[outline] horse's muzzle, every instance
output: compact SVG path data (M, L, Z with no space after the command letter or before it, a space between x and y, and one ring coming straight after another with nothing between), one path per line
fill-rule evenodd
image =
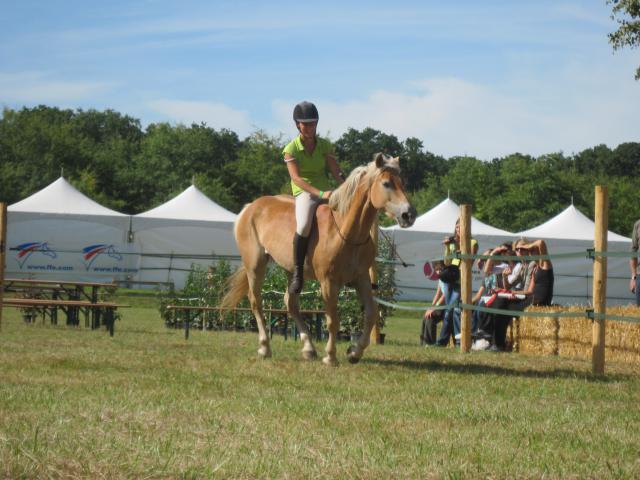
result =
M411 227L414 223L417 215L417 211L413 205L409 205L407 210L403 211L398 220L399 225L403 228Z

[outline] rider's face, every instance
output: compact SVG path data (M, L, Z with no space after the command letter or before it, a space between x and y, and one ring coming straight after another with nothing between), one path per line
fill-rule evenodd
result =
M309 122L305 123L299 122L298 124L298 128L303 137L307 138L311 138L315 137L316 133L317 125L317 121L315 122Z

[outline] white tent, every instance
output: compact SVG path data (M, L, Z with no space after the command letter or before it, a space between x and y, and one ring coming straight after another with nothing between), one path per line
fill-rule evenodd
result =
M98 280L109 281L122 278L132 273L130 247L127 243L127 233L129 229L129 216L104 207L84 195L61 177L53 183L25 199L8 207L8 218L6 276L48 278L75 280Z
M430 301L437 286L437 280L431 276L433 260L443 257L443 246L442 242L445 236L453 234L456 221L460 213L460 207L454 202L448 198L417 218L413 226L405 229L395 226L384 230L393 235L396 248L399 255L409 266L396 266L396 284L401 292L400 298L406 300ZM472 216L471 223L472 236L478 241L480 252L506 241L511 241L514 236L509 232L487 225ZM480 284L481 278L480 272L474 270L474 288Z
M407 232L419 232L440 233L444 235L453 233L456 221L460 214L460 207L448 197L430 210L416 218L414 225L406 229L402 229L396 225L389 229ZM476 218L472 216L471 225L471 229L474 235L503 237L513 235L509 232L493 227L482 222Z
M167 202L149 211L132 216L132 233L137 249L140 253L137 276L133 280L143 285L159 282L171 283L177 288L183 287L191 267L194 263L206 266L216 262L216 258L221 257L237 258L238 253L233 234L233 227L236 215L216 204L193 185Z
M589 304L592 296L592 284L593 262L587 255L587 250L593 248L595 224L572 204L556 216L536 227L517 233L517 237L524 237L532 240L542 238L547 243L550 255L578 252L586 252L583 258L562 258L552 259L554 270L554 303L567 304ZM634 297L628 290L629 278L628 258L612 257L608 259L607 304L624 304L633 301ZM629 252L631 239L609 231L608 236L608 251Z
M573 240L587 240L593 242L595 228L595 224L585 215L580 212L574 205L571 205L563 211L543 224L516 234L518 236L530 238L558 239ZM608 242L618 243L619 242L630 242L630 238L625 237L610 231L608 233Z

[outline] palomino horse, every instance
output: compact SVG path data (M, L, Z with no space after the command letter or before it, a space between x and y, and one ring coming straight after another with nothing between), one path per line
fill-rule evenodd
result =
M354 285L365 310L364 331L356 345L349 348L347 355L350 362L357 363L369 344L370 332L378 317L378 310L373 298L369 268L373 264L376 253L370 231L379 209L383 209L403 227L410 227L415 220L416 210L407 199L400 176L399 158L394 158L378 153L370 164L354 169L344 183L331 194L329 206L319 205L316 214L316 224L311 230L305 267L305 278L315 278L320 282L326 313L329 336L323 361L327 365L336 365L336 344L339 327L337 312L337 300L340 289L346 284ZM247 294L259 331L259 356L264 357L272 356L262 309L261 290L268 262L270 258L290 273L294 267L292 244L295 229L294 201L289 196L266 196L246 205L237 218L234 232L243 265L229 280L227 292L221 303L222 309L231 309ZM295 319L303 345L302 354L305 359L315 358L317 354L308 329L299 312L298 296L285 293L285 301L289 314Z

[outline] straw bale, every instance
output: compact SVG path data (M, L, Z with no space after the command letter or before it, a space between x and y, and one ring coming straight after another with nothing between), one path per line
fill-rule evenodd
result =
M640 324L619 321L607 320L605 324L605 359L619 362L640 364ZM633 305L619 306L607 308L607 313L613 315L640 318L640 307Z
M558 306L548 307L529 307L527 311L550 313L549 317L520 317L515 326L515 344L518 352L546 355L558 355L590 359L592 355L592 348L593 322L584 313L588 307L577 305L562 307ZM611 320L605 320L605 361L640 364L640 324ZM607 314L611 315L640 318L640 307L629 305L627 306L615 306L607 308ZM576 312L576 316L563 318L554 317L552 313L559 312Z
M516 321L515 328L515 336L516 350L523 353L530 353L542 355L554 355L558 354L558 334L559 324L558 319L552 313L562 310L558 307L551 307L529 307L526 311L532 311L549 313L549 316L541 317L534 317L522 316Z
M584 315L588 307L577 305L564 307L564 312L575 312L577 317L560 318L560 329L558 337L558 353L563 356L590 359L592 354L592 320Z

